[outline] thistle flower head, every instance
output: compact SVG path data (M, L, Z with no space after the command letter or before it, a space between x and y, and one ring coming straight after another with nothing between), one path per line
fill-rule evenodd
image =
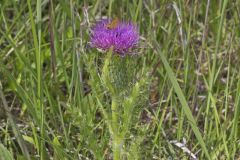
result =
M121 22L114 20L116 21L106 20L101 20L92 28L92 32L90 42L92 47L93 47L104 50L109 50L112 46L113 48L113 52L122 55L129 54L129 51L137 45L139 38L139 34L137 30L137 26L131 23Z

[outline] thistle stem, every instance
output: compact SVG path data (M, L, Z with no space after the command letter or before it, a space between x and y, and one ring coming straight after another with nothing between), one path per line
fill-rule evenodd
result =
M122 142L121 138L120 137L118 132L119 130L119 125L118 121L119 117L118 111L118 107L117 103L116 98L113 98L112 101L112 120L113 136L113 143L112 141L113 149L113 159L115 160L119 160L121 156Z

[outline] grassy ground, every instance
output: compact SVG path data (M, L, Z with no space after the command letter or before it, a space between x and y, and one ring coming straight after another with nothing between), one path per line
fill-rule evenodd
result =
M97 0L35 0L14 0L1 0L0 5L0 107L0 159L39 159L43 160L52 159L116 159L240 159L240 130L239 126L240 108L240 75L239 71L240 57L240 0L207 0L203 1L193 0L178 0L174 1L162 0L114 0L103 1ZM109 17L118 17L123 20L132 21L138 25L142 37L134 56L121 57L107 53L102 53L88 46L90 29L96 20L104 16Z

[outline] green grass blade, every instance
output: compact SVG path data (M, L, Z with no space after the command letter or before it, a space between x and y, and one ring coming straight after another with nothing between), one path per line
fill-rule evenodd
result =
M37 0L37 15L36 19L37 27L37 32L36 29L36 25L33 17L33 13L30 0L27 1L28 5L29 12L30 18L31 26L33 38L35 50L36 65L37 73L37 107L40 112L41 115L39 116L41 117L40 122L41 123L40 128L40 133L43 139L44 135L44 111L42 97L43 99L43 88L42 73L42 69L41 56L42 58L41 51L41 33L42 35L41 26L42 17L41 4L41 0ZM41 159L45 159L45 145L43 141L44 140L41 140L40 147L40 155Z
M19 145L24 155L27 160L30 160L30 157L29 152L24 141L20 132L15 122L11 113L10 112L5 96L2 90L2 84L0 80L0 97L2 101L4 110L6 111L7 115L8 118L12 127L13 131L14 134L17 139ZM5 155L2 155L0 154L1 157L0 158ZM1 147L0 150L2 149L4 149L0 146ZM0 152L1 154L1 150Z
M0 157L1 155L0 160L13 160L13 156L12 155L3 145L3 144L0 143Z
M190 125L191 125L193 131L197 139L203 150L203 151L208 159L211 159L207 149L200 132L198 128L195 120L192 114L185 97L178 83L173 71L170 66L168 62L163 53L163 52L160 51L160 48L156 40L153 41L154 45L157 52L159 54L165 68L167 72L167 76L168 76L171 82L176 93L183 108L184 113L186 116Z

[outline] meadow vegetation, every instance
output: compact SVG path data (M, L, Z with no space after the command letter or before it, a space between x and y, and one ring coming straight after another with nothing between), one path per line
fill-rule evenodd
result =
M154 159L240 159L240 65L240 0L208 0L202 1L194 0L59 0L0 0L0 160L24 160L39 159L43 160L110 159L148 160ZM140 37L138 44L129 54L122 56L115 54L112 48L104 52L100 51L89 44L92 28L96 22L102 18L112 19L116 17L123 21L132 22L138 26Z

